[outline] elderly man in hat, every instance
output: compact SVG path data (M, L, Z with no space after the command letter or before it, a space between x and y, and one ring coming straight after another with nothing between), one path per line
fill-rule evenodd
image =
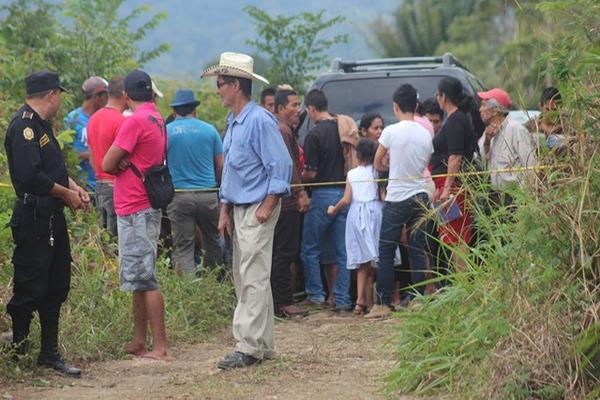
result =
M290 194L290 184L292 168L292 161L278 128L277 121L272 114L251 100L252 80L268 84L267 80L253 72L253 58L243 54L226 52L221 55L219 64L204 70L202 77L216 76L218 93L224 105L231 111L227 118L228 125L224 143L224 166L220 194L222 204L219 220L219 229L222 235L231 235L233 243L233 274L238 301L233 320L233 334L236 341L235 351L222 359L217 366L222 369L245 367L255 364L266 358L273 358L275 353L273 332L274 318L274 309L270 283L274 231L280 212L280 197Z
M72 144L73 148L81 158L80 165L88 190L95 191L96 182L96 178L94 170L90 162L90 154L87 137L87 126L91 116L106 105L108 100L108 82L103 78L96 76L92 76L84 81L81 88L84 96L82 105L69 113L64 119L65 127L75 131L75 135Z
M168 136L168 155L167 160L176 192L173 200L167 210L172 229L174 245L173 258L176 271L180 275L194 276L196 270L194 253L195 249L195 229L198 225L202 234L202 242L205 249L204 265L216 266L223 263L221 242L218 230L219 204L217 192L205 190L215 188L220 183L223 166L222 143L217 130L213 125L196 118L196 109L200 103L191 90L178 90L171 104L176 119L167 126Z
M70 288L71 258L67 225L63 209L65 205L74 211L86 207L90 200L87 192L69 178L59 144L54 135L50 121L58 112L61 105L61 93L64 89L56 73L41 70L26 77L26 104L12 117L6 134L5 145L11 180L17 197L10 223L15 243L12 261L14 265L13 295L7 306L7 311L12 318L13 341L17 355L26 353L28 349L28 336L33 312L38 310L41 329L41 348L37 363L41 366L50 367L72 377L79 377L81 373L79 369L68 365L60 355L58 347L59 315L62 303L66 300Z
M517 121L513 121L508 118L509 109L511 105L511 99L507 92L499 88L495 88L485 92L477 92L478 96L481 100L480 115L486 127L483 135L479 142L481 152L488 170L493 171L514 168L537 166L537 160L534 141L526 128ZM527 178L531 176L531 172L525 171L493 173L491 177L491 185L493 190L498 192L512 184L523 185L527 183Z

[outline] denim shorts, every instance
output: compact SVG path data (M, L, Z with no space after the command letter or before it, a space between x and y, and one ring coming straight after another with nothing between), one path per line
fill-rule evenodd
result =
M160 231L161 211L149 208L127 216L119 216L117 221L118 229L119 257L120 286L122 291L150 291L158 288L156 273L157 244Z

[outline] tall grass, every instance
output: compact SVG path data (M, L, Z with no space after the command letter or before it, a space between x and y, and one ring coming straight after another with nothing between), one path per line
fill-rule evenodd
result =
M573 351L581 315L594 303L584 283L567 261L570 257L569 244L564 240L569 230L555 210L566 203L574 202L575 198L565 198L542 205L528 193L514 192L516 211L502 207L487 215L477 212L479 228L489 238L463 257L468 269L450 275L450 285L433 296L420 298L421 306L403 313L400 331L393 343L398 361L387 378L386 390L391 394L397 392L427 394L451 393L466 398L505 398L528 399L534 398L561 399L568 395L574 398L585 391L583 380L574 385L572 369L584 359Z

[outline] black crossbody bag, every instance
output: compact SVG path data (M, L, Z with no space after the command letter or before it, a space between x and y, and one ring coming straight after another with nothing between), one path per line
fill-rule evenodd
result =
M165 137L164 157L165 163L154 165L147 169L143 176L137 167L132 162L130 166L135 175L141 179L148 195L151 206L155 209L161 209L166 207L173 199L175 193L171 175L167 163L167 135L165 127L153 116L149 116L150 120L159 126Z

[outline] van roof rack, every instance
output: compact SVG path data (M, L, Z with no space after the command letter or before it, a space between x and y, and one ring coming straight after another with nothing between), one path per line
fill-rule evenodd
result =
M416 57L407 57L363 60L355 61L344 61L340 58L336 58L332 61L331 68L332 71L343 71L347 73L354 72L363 72L381 70L399 70L422 69L431 69L441 67L458 67L468 71L469 70L450 53L446 53L442 56Z

